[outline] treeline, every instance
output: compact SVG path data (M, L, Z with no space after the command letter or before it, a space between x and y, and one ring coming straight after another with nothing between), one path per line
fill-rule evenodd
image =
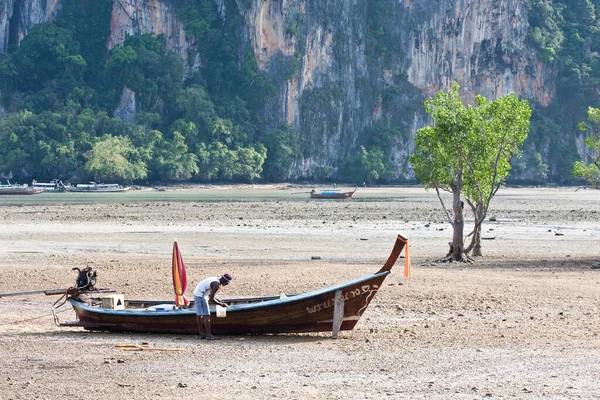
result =
M81 181L91 179L135 182L168 181L217 181L250 182L258 179L279 180L286 177L297 150L297 134L287 126L265 132L258 128L265 101L273 89L258 71L251 50L241 48L236 30L243 27L239 15L227 15L227 26L218 16L215 2L210 0L176 2L177 11L187 30L199 40L197 46L203 66L201 70L186 79L184 62L179 55L166 49L163 37L147 35L131 36L106 55L104 44L110 30L109 24L112 0L81 2L73 0L64 2L61 20L35 25L21 43L0 54L0 88L3 106L8 115L0 120L0 176L18 181L60 179ZM135 93L137 110L132 121L111 116L119 104L124 86ZM235 12L236 7L227 7L229 13Z
M194 51L198 52L201 68L187 77L183 58L166 48L164 38L145 35L128 37L123 44L106 53L105 42L110 33L110 18L113 0L62 0L61 16L56 21L35 25L21 43L0 54L0 100L6 113L0 120L0 178L21 181L55 179L85 181L90 179L139 182L202 181L250 182L258 180L279 181L287 178L292 164L312 151L298 132L286 125L268 129L264 117L265 105L274 91L272 83L258 70L252 49L240 40L245 23L234 0L226 0L223 19L214 0L180 0L171 2L186 31L196 39ZM557 97L548 108L534 103L529 137L524 147L525 158L514 162L515 175L529 182L569 182L573 163L579 159L574 132L589 106L597 106L600 95L600 21L597 17L600 0L528 0L529 46L535 48L540 59L554 67L558 74ZM382 121L359 132L355 148L347 150L347 158L339 163L336 180L387 182L393 180L392 150L397 138L409 133ZM369 2L367 19L368 63L374 69L393 64L401 54L391 30L386 28L386 2ZM303 99L303 116L321 115L320 104L339 92L339 87L320 93L316 88ZM136 113L117 113L123 118L115 117L125 87L135 94ZM383 97L383 106L396 104L392 100L402 92L403 74ZM313 179L328 179L334 174L327 167L316 167ZM293 74L298 67L299 52L290 59L285 76ZM296 28L291 34L301 37L303 33Z
M8 115L0 120L0 178L21 181L58 179L75 181L100 180L106 181L147 182L191 181L251 182L257 180L276 181L287 179L293 162L300 158L299 133L285 125L268 130L263 119L266 103L275 89L257 67L252 49L241 43L243 19L234 0L226 0L224 19L213 0L180 0L172 4L187 33L196 39L194 51L198 52L201 68L190 76L186 76L186 67L180 55L166 49L164 38L145 35L127 37L123 44L106 53L105 42L110 33L111 0L82 1L64 0L59 20L34 26L18 46L11 46L7 53L0 54L0 87L2 105ZM399 134L398 129L383 122L360 133L360 139L338 168L337 179L355 182L387 182L394 176L390 158L393 137ZM136 112L121 112L123 88L135 94ZM312 179L328 179L333 175L328 167L316 167ZM298 59L288 65L287 76L296 72Z

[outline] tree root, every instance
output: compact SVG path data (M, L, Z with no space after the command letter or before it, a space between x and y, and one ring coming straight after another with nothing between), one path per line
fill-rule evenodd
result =
M449 263L456 262L467 263L471 263L475 261L474 259L465 254L462 254L460 258L456 259L453 255L447 256L437 261L440 262L451 262Z
M437 261L440 262L455 262L470 263L475 261L474 259L469 256L466 252L462 251L459 252L460 256L457 257L454 247L450 241L449 244L449 251L444 258L443 258Z

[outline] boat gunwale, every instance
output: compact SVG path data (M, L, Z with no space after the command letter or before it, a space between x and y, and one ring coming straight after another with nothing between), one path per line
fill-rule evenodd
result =
M373 274L342 283L308 292L299 294L291 295L287 297L279 297L268 300L236 305L232 305L226 308L228 313L258 309L290 303L297 302L315 297L342 289L390 274L390 271L380 271ZM84 301L76 297L69 297L68 300L73 306L95 314L113 315L156 316L167 316L177 314L195 314L194 308L181 308L170 310L123 309L119 310L105 308L89 305ZM216 306L210 306L211 312L215 312ZM164 303L156 303L159 304L172 304L166 300ZM255 298L245 298L248 299L260 299L260 296ZM138 302L143 302L143 300L131 300ZM269 298L274 296L266 296ZM237 299L230 299L234 301Z

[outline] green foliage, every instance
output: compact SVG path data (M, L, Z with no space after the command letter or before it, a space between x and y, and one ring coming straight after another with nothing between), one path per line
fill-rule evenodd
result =
M364 146L360 146L359 151L353 155L345 159L340 168L340 174L344 180L358 182L368 182L371 184L377 181L387 181L394 175L385 156L384 151L379 148L375 148L368 152Z
M234 180L239 180L245 182L253 182L259 179L262 171L262 167L266 158L267 152L266 147L260 144L254 147L240 148L235 152L236 158L236 163L233 176Z
M95 0L91 1L71 0L62 0L61 18L56 24L73 32L73 38L80 43L84 44L80 50L82 58L86 61L88 67L84 76L88 85L95 86L98 82L106 60L106 49L105 47L106 39L110 34L110 21L113 4L113 0Z
M471 106L464 106L459 96L459 86L455 83L447 93L440 91L433 99L425 101L425 108L436 125L422 128L417 131L416 140L416 153L410 156L410 162L417 178L426 188L438 187L450 191L458 183L462 184L462 177L465 161L469 156L468 140L473 140L475 135L476 118L474 110Z
M137 151L128 137L106 135L94 144L88 155L88 160L85 166L85 170L94 176L95 180L105 180L130 181L142 179L146 177L148 172L145 163L141 161Z
M187 88L180 92L177 98L176 102L178 109L182 115L183 119L194 123L198 131L198 136L197 140L191 140L186 136L187 143L191 146L196 146L200 140L206 142L211 140L213 128L218 117L215 110L215 106L205 88L198 85Z
M490 202L499 188L505 181L511 169L510 161L519 151L528 134L531 111L527 102L518 100L513 94L508 95L491 102L480 96L476 98L476 106L464 105L459 96L459 85L454 82L448 92L441 91L432 99L426 101L425 105L426 111L430 114L434 124L418 130L416 138L416 153L410 156L410 161L416 176L426 188L435 188L439 195L439 189L453 193L452 220L443 202L442 204L454 229L452 245L452 260L464 260L464 254L475 248L474 255L480 255L481 224L485 219ZM463 238L464 220L462 215L461 198L470 205L474 212L474 233L471 244L466 250L463 246Z
M510 161L518 152L527 136L531 112L527 102L519 100L512 94L491 102L478 95L476 107L465 106L460 99L458 85L454 83L448 92L439 91L435 98L426 101L425 108L434 121L434 125L420 129L416 137L416 153L409 158L417 179L427 188L439 188L453 192L459 190L469 199L487 202L486 197L495 187L504 183L510 171Z
M79 53L79 43L74 40L70 31L59 27L51 21L34 26L22 41L20 47L10 54L0 56L0 88L3 92L5 102L10 99L14 99L14 104L8 104L8 110L19 110L27 108L36 113L46 110L56 110L64 106L70 93L79 86L84 86L83 75L87 67L87 63ZM21 92L21 96L15 96L16 92Z
M390 127L386 120L381 120L372 127L365 129L361 136L365 137L364 144L359 145L357 149L344 159L339 170L339 176L344 180L352 182L368 182L372 184L376 182L380 183L390 181L393 177L393 168L390 161L391 157L391 151L400 133L399 127Z
M573 165L573 175L584 180L593 188L600 188L600 135L599 131L600 121L600 108L589 107L588 112L588 119L591 124L580 123L579 129L583 131L589 131L589 135L585 138L586 152L586 162L580 161L576 161Z
M32 153L36 152L38 139L37 133L42 121L30 112L25 111L21 113L11 115L4 119L0 120L0 148L2 148L2 152L0 152L0 168L5 176L14 176L19 179L26 177L28 172L36 168L33 160Z
M262 145L258 145L254 147L241 148L237 150L231 150L225 144L215 141L207 146L202 143L198 150L199 168L199 175L202 180L217 181L253 182L259 178L262 171L262 167L267 154L266 148Z
M106 65L106 73L116 94L120 95L119 88L125 86L134 91L139 104L142 111L156 112L168 116L173 114L177 97L183 86L182 78L184 73L183 62L180 56L166 49L163 38L147 35L128 36L122 46L115 47Z
M520 155L520 150L528 134L531 112L527 101L519 99L512 93L491 102L480 96L477 97L477 123L474 137L466 144L469 149L464 171L464 196L475 204L487 208L497 188L505 183L511 169L511 160L516 156Z
M185 137L178 131L173 132L173 141L165 140L160 132L154 131L152 136L155 140L151 144L151 160L149 163L156 178L162 181L187 181L199 172L198 161L198 157L194 154L188 152L188 147L185 143Z
M54 143L48 144L40 140L39 145L44 154L43 158L41 159L40 166L43 173L36 176L60 177L65 177L69 176L71 171L75 171L78 169L79 163L76 152L67 145L64 145L60 143Z
M49 81L61 78L70 64L78 65L85 67L85 62L77 58L79 54L79 43L73 39L71 32L50 22L34 25L13 56L18 74L18 86L25 91L41 89Z
M600 185L600 169L597 165L592 163L586 164L580 161L574 162L573 171L573 175L584 180L593 188L597 189Z
M524 156L521 158L514 158L512 164L512 169L515 175L520 175L525 183L542 184L546 183L550 172L540 153L533 150L524 151Z
M398 127L391 127L387 125L384 121L379 121L373 128L369 130L367 134L369 139L368 144L368 148L375 148L384 149L389 152L389 150L393 148L394 143L394 139L399 136L400 132Z
M267 152L267 157L264 164L264 178L273 181L281 181L286 179L291 166L295 158L298 148L296 132L288 125L284 125L279 128L268 132L265 139L265 144Z
M274 89L257 67L254 55L250 47L242 42L244 20L238 10L236 2L232 0L226 0L223 9L226 14L224 19L220 18L216 3L211 0L182 0L174 3L178 17L183 22L184 28L198 39L198 49L202 58L205 62L201 72L202 76L198 81L205 87L218 115L222 118L231 120L234 125L242 125L245 132L253 137L260 114L267 98Z
M585 105L590 103L591 96L596 96L596 88L600 81L600 37L598 33L600 29L600 20L597 14L600 4L597 0L529 0L527 4L530 27L528 37L530 41L538 50L538 55L542 60L554 63L558 71L558 101L566 107L565 112L562 117L581 119Z
M181 0L173 4L175 5L178 19L184 24L186 30L198 40L200 51L204 52L208 50L212 40L216 33L216 27L219 21L218 14L214 1L210 0Z
M528 39L538 48L538 56L542 59L548 62L553 62L561 49L564 41L564 36L560 26L564 23L561 13L563 7L553 8L552 1L546 0L531 0L527 3L530 27L528 34Z
M8 95L16 90L17 85L17 79L19 75L17 68L14 62L12 57L6 53L0 53L0 90L4 97L3 102L6 103Z
M237 96L220 98L220 105L216 105L204 86L195 84L183 90L183 63L179 56L165 49L163 38L144 35L127 38L123 45L114 49L103 70L106 93L114 97L107 103L102 99L96 106L113 108L124 85L135 91L139 110L136 116L137 126L108 116L107 111L94 111L86 106L93 102L94 91L83 83L86 63L82 55L76 54L78 43L73 41L69 30L52 24L40 24L13 55L1 54L0 61L1 88L12 109L27 106L38 112L15 113L0 121L0 142L6 150L0 157L0 174L11 177L44 179L82 177L90 174L98 179L133 180L151 179L163 181L183 181L193 179L200 171L198 153L210 160L214 171L202 175L208 180L229 180L251 182L260 178L267 151L259 142L252 145L247 132L254 133L256 129L245 100ZM21 66L26 64L25 54L34 59L45 58L38 75L24 86ZM246 77L257 79L255 64L245 63ZM175 116L181 116L170 124L168 138L154 128L164 126ZM290 143L281 142L280 150ZM205 155L207 148L216 153ZM232 119L220 117L229 114ZM44 110L57 110L53 114Z
M319 165L314 168L313 174L313 178L319 181L327 180L331 179L331 175L332 175L331 169L327 166Z
M551 65L557 76L557 94L553 104L547 109L535 110L532 126L532 137L539 143L542 139L547 141L536 149L550 166L549 179L556 182L569 182L569 177L567 173L578 158L574 135L566 135L565 132L572 132L577 122L585 118L584 114L588 105L597 103L600 80L600 18L598 14L600 7L599 0L527 0L529 26L528 40L537 50L538 57ZM528 157L528 162L536 158Z

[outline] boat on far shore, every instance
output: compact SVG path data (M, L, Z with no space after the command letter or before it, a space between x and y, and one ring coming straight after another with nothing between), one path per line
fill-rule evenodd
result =
M0 195L34 195L43 193L45 191L42 189L38 189L31 187L26 184L12 184L9 182L6 184L0 184Z
M349 199L353 196L357 189L356 187L353 191L344 192L337 190L330 190L322 191L318 193L313 189L310 193L310 197L316 199Z
M130 190L132 187L124 187L119 184L101 184L95 182L91 182L87 184L78 184L75 186L71 186L69 189L70 192L83 192L100 193L98 192L107 193L124 192Z
M32 187L35 189L41 189L46 192L66 192L70 186L64 185L62 181L57 179L55 179L47 183L38 182L34 180L32 183Z

